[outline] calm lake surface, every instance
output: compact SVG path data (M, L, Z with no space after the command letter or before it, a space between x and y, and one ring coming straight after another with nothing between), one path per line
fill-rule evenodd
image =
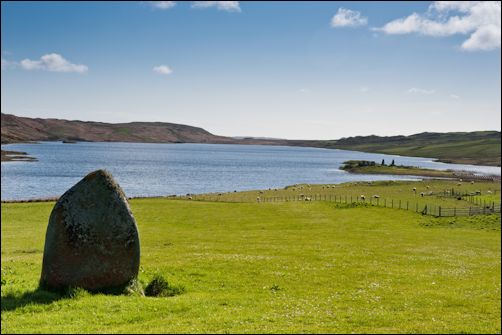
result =
M338 169L345 160L359 159L391 162L393 158L396 164L408 165L442 170L449 169L473 171L484 174L500 174L500 168L480 166L449 164L434 162L429 158L408 157L339 150L277 146L243 145L113 143L84 142L73 144L64 144L60 142L44 142L37 144L18 144L2 145L3 150L24 151L37 158L38 162L1 162L1 200L14 200L59 196L91 171L102 168L109 170L117 180L128 196L151 196L193 193L220 192L240 190L279 188L298 183L338 183L352 181L415 179L414 177L382 175L358 175L350 174Z

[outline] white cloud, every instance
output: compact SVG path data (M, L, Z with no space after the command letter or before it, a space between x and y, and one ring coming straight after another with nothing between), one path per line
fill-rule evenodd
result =
M173 1L148 1L148 2L153 8L164 10L169 9L175 6L177 2Z
M194 1L191 7L194 8L204 8L215 7L219 10L222 10L232 12L241 12L241 7L240 9L239 1Z
M459 96L455 94L450 94L450 96L449 97L453 99L457 99L456 100L460 99L460 96Z
M173 72L171 68L165 65L160 65L153 68L153 71L159 74L166 75L168 75L172 73Z
M364 86L360 88L360 92L365 93L367 93L370 89L368 87L364 87Z
M84 73L88 71L88 66L80 64L75 64L71 63L58 54L54 53L44 55L38 60L23 59L20 63L21 68L28 70L44 70L56 72L69 72Z
M300 88L299 91L301 93L309 93L310 91L310 89L306 88Z
M424 94L429 95L435 93L435 90L429 90L420 88L416 88L414 87L407 90L407 93L412 94L416 93L419 94Z
M424 35L437 37L448 36L459 34L464 35L470 34L470 37L461 44L462 49L471 51L480 50L491 50L500 48L501 44L501 5L499 1L437 1L430 5L427 13L421 14L413 13L407 17L394 20L379 28L374 28L372 30L381 31L387 34L405 34L416 33Z
M347 9L343 8L339 8L337 12L333 17L331 21L331 27L354 27L366 25L368 21L366 17L361 16L360 12Z

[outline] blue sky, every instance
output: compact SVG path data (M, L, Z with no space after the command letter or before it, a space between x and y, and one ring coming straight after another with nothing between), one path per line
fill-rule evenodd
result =
M110 122L161 121L200 126L215 134L231 136L261 136L297 139L334 139L347 136L376 134L383 135L409 134L426 131L500 130L501 104L500 3L418 2L213 2L3 2L1 6L1 48L2 52L1 93L1 112L30 117L49 117Z

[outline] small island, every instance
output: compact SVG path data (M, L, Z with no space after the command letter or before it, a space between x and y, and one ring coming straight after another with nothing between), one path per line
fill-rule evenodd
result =
M13 151L5 150L1 150L1 160L2 162L11 161L37 161L37 159L28 155L26 152Z
M458 178L459 176L457 173L451 170L437 170L415 167L412 166L396 165L393 159L389 165L386 165L384 160L379 164L373 161L359 160L350 160L345 162L344 162L340 169L351 173L364 174L378 174L401 175L447 178Z

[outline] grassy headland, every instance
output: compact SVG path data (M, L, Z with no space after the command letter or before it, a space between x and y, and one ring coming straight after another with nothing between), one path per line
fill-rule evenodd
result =
M400 165L386 165L378 164L374 161L353 160L347 161L339 168L345 171L352 173L365 174L378 174L401 175L422 176L427 177L456 178L457 174L451 170L447 170L443 171L416 167Z
M48 218L54 202L2 204L1 218L2 284L2 333L59 332L230 333L280 332L331 333L335 332L378 333L500 333L501 307L500 215L457 218L435 218L401 210L364 206L345 206L328 202L294 202L256 203L256 194L266 195L281 192L303 192L307 190L361 194L368 191L386 196L405 194L414 197L411 187L437 189L449 188L457 185L450 181L400 182L358 183L339 185L300 185L277 191L232 192L221 195L238 199L248 193L251 203L235 203L158 199L136 199L130 201L132 211L138 223L142 248L139 281L146 282L160 273L172 284L185 287L185 293L167 298L79 293L70 298L37 290ZM459 187L482 189L482 193L497 189L500 196L500 183L471 183Z

